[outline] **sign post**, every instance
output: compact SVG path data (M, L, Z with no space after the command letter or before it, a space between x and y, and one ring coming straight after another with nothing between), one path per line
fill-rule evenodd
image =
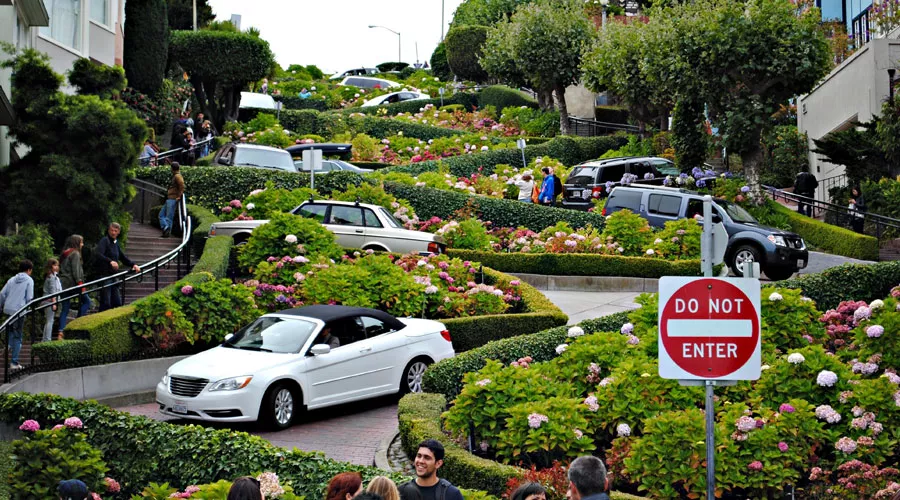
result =
M527 164L524 152L525 146L526 148L526 143L525 139L521 138L516 140L516 144L519 149L520 149L522 157L523 164L523 168L527 168Z
M441 107L445 106L444 105L444 95L445 91L444 87L440 87L438 90L440 96L441 102Z
M315 190L315 172L322 169L322 151L317 149L311 149L302 151L303 165L308 167L310 171L310 188Z

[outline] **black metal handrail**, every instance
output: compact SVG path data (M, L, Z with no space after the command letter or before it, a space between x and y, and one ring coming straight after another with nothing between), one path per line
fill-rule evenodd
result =
M568 118L572 134L580 136L595 136L612 134L621 131L636 133L639 131L639 127L632 125L608 122L603 122L594 120L572 117Z
M875 228L875 237L881 239L884 235L889 234L888 230L900 230L900 219L893 218L868 212L858 212L843 206L824 201L775 188L771 186L763 186L776 202L780 197L786 201L791 201L798 204L803 203L811 206L813 215L821 215L827 213L835 214L839 220L850 220L853 218L862 218L866 221L871 222ZM896 234L896 232L891 232L890 234Z
M30 334L32 346L36 343L38 336L36 332L38 325L42 331L44 323L42 315L34 314L65 300L70 300L82 294L86 294L112 287L117 287L131 281L143 282L144 278L153 276L155 289L159 291L159 271L163 268L169 268L175 261L177 279L183 277L190 269L192 224L187 212L186 198L183 194L178 206L177 217L183 230L182 239L178 246L164 255L139 266L142 270L138 273L134 273L130 270L125 270L109 276L105 276L90 282L63 290L57 293L35 298L5 320L0 326L0 332L4 333L3 337L3 365L5 369L3 380L4 384L24 374L42 370L35 363L34 349L31 350L31 364L15 372L10 369L9 334L14 321L31 318L35 320L31 322ZM142 181L133 182L139 191L149 191L164 192L162 187ZM25 339L25 334L23 330L23 344Z
M823 200L830 201L831 199L830 193L831 189L843 187L847 186L848 182L846 174L841 174L835 176L819 179L817 198Z
M175 148L169 150L163 151L154 156L146 155L142 154L139 158L140 164L144 166L156 166L162 164L170 163L175 156L185 152L185 148ZM208 138L196 143L186 150L188 152L192 152L201 149L209 144L210 150L214 149L212 146L214 142L215 138Z

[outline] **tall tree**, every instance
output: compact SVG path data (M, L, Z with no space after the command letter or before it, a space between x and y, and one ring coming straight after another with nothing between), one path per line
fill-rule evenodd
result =
M197 32L187 31L177 31L172 33L170 45L170 55L187 73L194 88L194 93L202 111L214 123L216 128L221 130L225 122L236 120L240 101L240 92L250 84L268 75L274 64L274 57L266 41L248 34L223 31L202 30ZM205 57L196 57L201 53Z
M168 54L169 28L167 17L167 6L165 0L129 0L125 5L124 69L128 84L140 92L154 97L162 85L165 75Z
M430 62L432 73L443 81L449 81L453 79L453 74L449 66L446 53L446 46L444 42L442 42L437 45L430 58Z
M529 3L533 0L466 0L457 7L452 20L451 29L459 26L470 25L480 25L489 26L501 21L509 19L519 5Z
M13 101L17 120L9 129L17 144L25 145L30 149L23 157L11 163L0 175L0 189L4 194L2 203L10 216L16 221L48 224L57 242L67 234L80 233L90 240L99 237L110 218L130 196L127 184L128 169L135 164L148 130L141 119L121 102L107 98L123 90L125 84L124 71L120 68L98 66L86 59L78 61L70 73L69 83L79 89L76 95L64 94L59 88L63 78L50 69L48 56L29 49L4 64L14 70Z
M582 73L581 66L583 53L592 40L594 27L584 14L581 3L577 0L558 0L523 5L519 7L508 22L499 23L489 30L486 47L497 48L496 52L485 50L480 63L489 71L507 68L510 60L514 62L515 68L533 88L539 91L553 91L556 95L560 113L560 129L563 134L569 134L568 114L565 99L565 88L580 81ZM509 61L498 60L509 57Z
M488 74L478 61L482 55L488 28L483 26L470 25L453 28L448 32L444 42L446 49L447 61L453 73L461 79L479 82L484 82L488 80Z
M193 4L194 0L166 0L168 5L167 13L168 15L168 23L171 30L193 30ZM196 0L197 10L197 19L198 29L205 27L216 18L212 10L208 4L208 0Z

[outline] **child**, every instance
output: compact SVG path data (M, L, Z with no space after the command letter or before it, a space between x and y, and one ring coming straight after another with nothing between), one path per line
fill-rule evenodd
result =
M43 295L50 295L58 293L62 291L62 287L58 275L60 269L58 260L54 258L50 258L47 263L43 288ZM54 322L55 312L57 309L58 296L46 301L47 304L52 304L45 308L45 322L42 341L47 342L52 341L52 331Z
M18 274L10 278L0 293L0 308L5 314L14 315L34 298L33 291L34 284L31 275L34 267L30 260L25 259L20 262ZM19 353L21 349L25 316L23 315L11 323L8 327L8 344L11 351L10 370L19 370L23 368L18 362Z

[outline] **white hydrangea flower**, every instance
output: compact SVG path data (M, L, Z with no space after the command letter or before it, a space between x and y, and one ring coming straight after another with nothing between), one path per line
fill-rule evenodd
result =
M573 326L568 329L567 337L579 337L584 335L585 334L584 330L580 327L576 326Z

